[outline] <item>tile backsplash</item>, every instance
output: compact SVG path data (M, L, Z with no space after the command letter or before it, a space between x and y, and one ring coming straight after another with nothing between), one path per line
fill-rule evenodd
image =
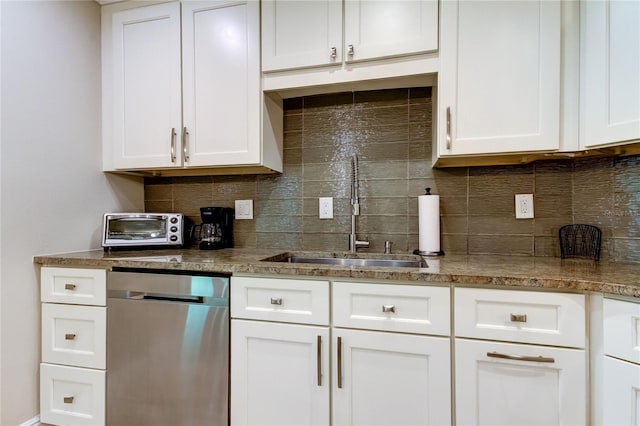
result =
M447 253L472 254L506 254L532 256L559 256L558 227L570 223L590 223L600 226L603 232L602 259L640 262L640 156L569 160L539 161L528 165L432 169L431 164L433 135L431 88L419 88L343 93L287 99L284 104L284 170L281 175L145 178L145 210L161 212L181 212L199 222L199 206L234 206L234 199L254 199L254 220L235 220L234 225L235 246L300 250L347 250L351 224L350 197L351 155L358 154L360 162L361 215L358 219L358 234L371 240L370 252L382 252L385 240L393 241L394 252L409 252L418 247L417 197L428 187L441 196L441 219L442 249ZM535 219L514 219L514 196L518 193L534 193ZM334 197L334 219L318 219L318 197Z

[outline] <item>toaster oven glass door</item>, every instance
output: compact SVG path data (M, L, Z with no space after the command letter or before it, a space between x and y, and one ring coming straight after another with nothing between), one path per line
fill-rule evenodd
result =
M168 218L161 216L146 215L137 217L111 217L108 221L107 239L118 240L145 240L166 239L168 226L167 222Z

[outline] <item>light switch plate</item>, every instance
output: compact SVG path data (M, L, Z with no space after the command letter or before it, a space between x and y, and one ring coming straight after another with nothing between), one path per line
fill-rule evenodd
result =
M319 219L333 219L333 197L319 197Z
M235 200L235 219L253 219L253 200Z
M533 194L515 194L515 215L516 219L529 219L534 218L534 207Z

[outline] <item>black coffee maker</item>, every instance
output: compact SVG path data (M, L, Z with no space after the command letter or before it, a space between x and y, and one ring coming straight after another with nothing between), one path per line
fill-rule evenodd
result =
M200 207L202 223L192 228L192 241L198 242L199 248L205 250L228 248L233 246L233 217L234 219L233 209L222 207Z

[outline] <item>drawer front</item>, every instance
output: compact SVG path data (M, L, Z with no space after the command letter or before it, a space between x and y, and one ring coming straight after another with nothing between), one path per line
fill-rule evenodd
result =
M465 337L581 348L585 346L585 296L578 294L484 289L456 288L455 293L455 336Z
M320 281L272 278L232 277L230 294L231 314L232 318L238 318L297 323L323 325L329 325L329 281Z
M624 301L609 299L605 298L603 302L603 314L604 354L636 363L640 363L640 304Z
M42 307L42 362L61 364L73 366L106 369L106 307L67 305L44 303Z
M446 287L416 286L409 285L365 283L333 282L333 325L339 327L439 335L450 336L450 289Z
M41 393L40 398L41 422L62 425L105 425L105 371L53 365L43 363L40 367L40 385Z
M99 269L83 269L69 268L41 267L41 301L48 302L106 306L106 271Z

